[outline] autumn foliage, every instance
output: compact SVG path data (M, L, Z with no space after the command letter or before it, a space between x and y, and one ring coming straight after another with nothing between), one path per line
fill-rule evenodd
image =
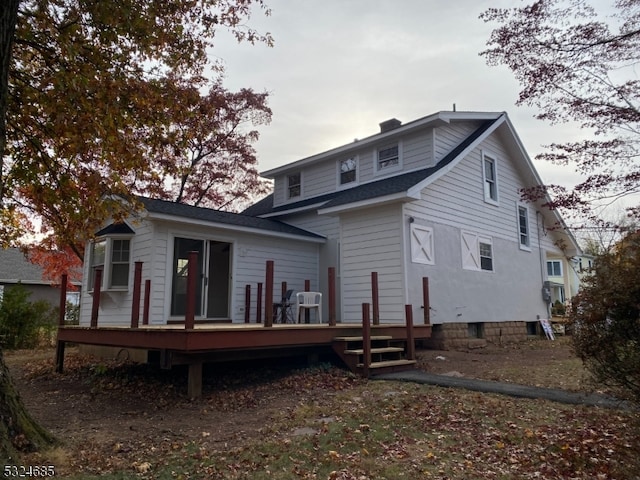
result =
M216 35L227 32L241 41L272 43L271 36L259 34L245 25L254 8L269 13L261 0L182 0L169 2L158 0L120 0L105 2L22 0L19 4L8 70L8 86L6 100L6 142L3 146L0 179L0 239L5 246L38 229L62 250L70 247L77 257L82 257L82 245L106 217L121 217L124 203L104 200L141 194L217 208L238 208L238 203L265 191L256 171L257 160L251 144L259 136L254 126L270 122L267 93L257 93L249 88L234 92L225 89L221 81L222 66L211 54ZM14 2L3 5L3 16Z
M611 251L600 256L596 260L592 274L586 279L580 292L574 299L574 304L570 317L574 327L574 343L576 351L599 381L617 388L623 395L640 404L640 233L636 232L628 235Z
M553 199L548 205L552 208L562 208L582 218L594 216L594 208L640 192L640 82L635 71L640 60L640 4L633 0L617 0L607 7L591 2L568 0L539 0L525 6L506 9L489 9L480 16L484 21L498 23L487 43L489 48L481 53L489 65L505 65L510 69L522 87L516 104L534 107L540 112L535 117L554 123L573 122L583 129L584 140L549 145L547 151L538 157L560 165L571 166L582 179L573 187L554 185L525 191L528 199L539 199L550 193ZM640 205L636 202L627 203L631 215L640 215Z

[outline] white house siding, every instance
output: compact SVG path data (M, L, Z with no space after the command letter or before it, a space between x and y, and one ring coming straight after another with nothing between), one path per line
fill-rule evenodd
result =
M133 292L134 270L134 262L143 261L143 280L150 277L145 276L145 268L153 264L156 252L152 246L154 242L153 227L145 222L133 222L129 225L136 233L131 239L131 260L129 272L129 288L123 291L119 290L112 291L103 289L101 293L99 315L99 325L129 325L131 320L131 308ZM83 269L83 277L84 281L83 288L89 294L81 296L80 311L80 325L90 325L93 296L88 287L88 280L91 275L91 249L89 244L85 250L85 259ZM157 314L159 309L154 309L150 314Z
M434 150L436 162L441 160L443 158L452 150L470 135L482 124L478 121L470 122L472 121L462 122L457 121L435 129L435 139Z
M404 322L404 290L402 226L402 206L396 204L341 214L341 274L342 296L342 321L347 322L361 322L362 303L371 303L371 272L378 272L380 299L380 316L382 322Z
M377 158L377 148L399 141L401 146L400 154L402 158L402 171L421 169L433 165L434 145L434 129L426 128L420 131L408 134L397 139L383 140L378 144L356 149L351 152L338 155L333 155L324 160L290 172L302 171L302 196L291 200L293 202L319 196L336 191L340 187L339 182L338 161L355 156L358 160L357 184L361 184L377 180L388 174L385 172L375 173L374 164ZM274 205L278 206L288 202L287 193L287 174L275 177L274 194ZM398 170L391 170L388 175L398 174Z
M519 245L517 207L520 200L519 189L525 186L508 158L508 153L496 136L492 135L463 159L447 174L424 189L420 200L405 205L405 215L414 217L415 223L433 227L435 242L434 249L435 265L414 264L407 258L408 270L409 296L418 316L423 314L415 305L422 305L421 276L430 277L432 316L433 323L524 320L535 321L537 315L546 316L546 305L542 299L541 290L545 274L542 266L547 249L557 251L550 233L542 227L542 218L537 216L535 206L523 204L528 207L530 250L522 250ZM494 271L470 271L462 268L461 231L466 231L492 238ZM498 193L498 206L484 202L481 156L483 150L497 161ZM539 248L538 237L542 238L542 254Z
M274 301L280 301L281 281L286 281L291 289L303 290L305 280L310 280L312 289L318 289L318 244L294 239L272 237L264 235L230 231L222 228L188 225L163 221L146 221L134 227L136 233L131 242L132 257L128 292L104 292L101 296L101 306L99 314L99 325L126 325L130 323L133 286L134 261L144 261L142 280L151 279L150 324L165 324L169 318L171 295L171 276L173 257L173 238L178 237L228 242L232 245L230 299L230 319L234 322L244 322L245 287L248 283L252 289L250 318L253 323L256 317L257 283L263 283L263 320L264 316L264 289L266 269L266 260L274 260ZM81 324L89 324L90 320L92 295L85 295L81 307ZM85 261L85 278L88 278L89 261Z
M319 245L318 267L319 277L319 286L320 290L323 294L323 312L329 312L328 297L328 268L332 267L336 268L337 279L336 280L336 312L340 321L339 315L341 308L341 302L339 252L340 222L338 216L318 216L315 210L306 213L290 215L279 218L279 220L284 222L326 237L325 243Z

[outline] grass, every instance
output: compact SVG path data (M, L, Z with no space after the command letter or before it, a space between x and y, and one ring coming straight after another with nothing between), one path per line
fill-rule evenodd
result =
M377 381L356 386L330 398L290 408L262 430L259 437L223 450L210 450L206 443L194 440L175 446L164 456L134 465L130 472L116 472L99 478L106 479L252 479L411 479L419 478L492 479L562 478L581 479L632 479L638 470L638 414L593 408L569 406L542 401L513 399L505 397L424 386ZM84 475L70 478L93 478Z

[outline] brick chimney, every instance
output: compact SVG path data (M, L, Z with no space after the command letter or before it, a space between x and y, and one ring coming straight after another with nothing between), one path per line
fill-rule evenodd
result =
M390 131L399 127L403 124L401 121L395 118L394 118L387 120L379 124L380 126L380 133L384 133Z

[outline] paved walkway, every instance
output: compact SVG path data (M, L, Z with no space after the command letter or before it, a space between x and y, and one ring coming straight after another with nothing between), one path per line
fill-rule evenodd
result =
M508 383L473 379L462 377L456 377L444 375L436 375L415 369L399 372L377 375L372 379L403 381L454 388L460 388L488 393L494 393L524 398L543 399L569 404L587 405L608 408L628 410L635 409L633 405L611 397L595 393L579 393L556 389L541 388Z

